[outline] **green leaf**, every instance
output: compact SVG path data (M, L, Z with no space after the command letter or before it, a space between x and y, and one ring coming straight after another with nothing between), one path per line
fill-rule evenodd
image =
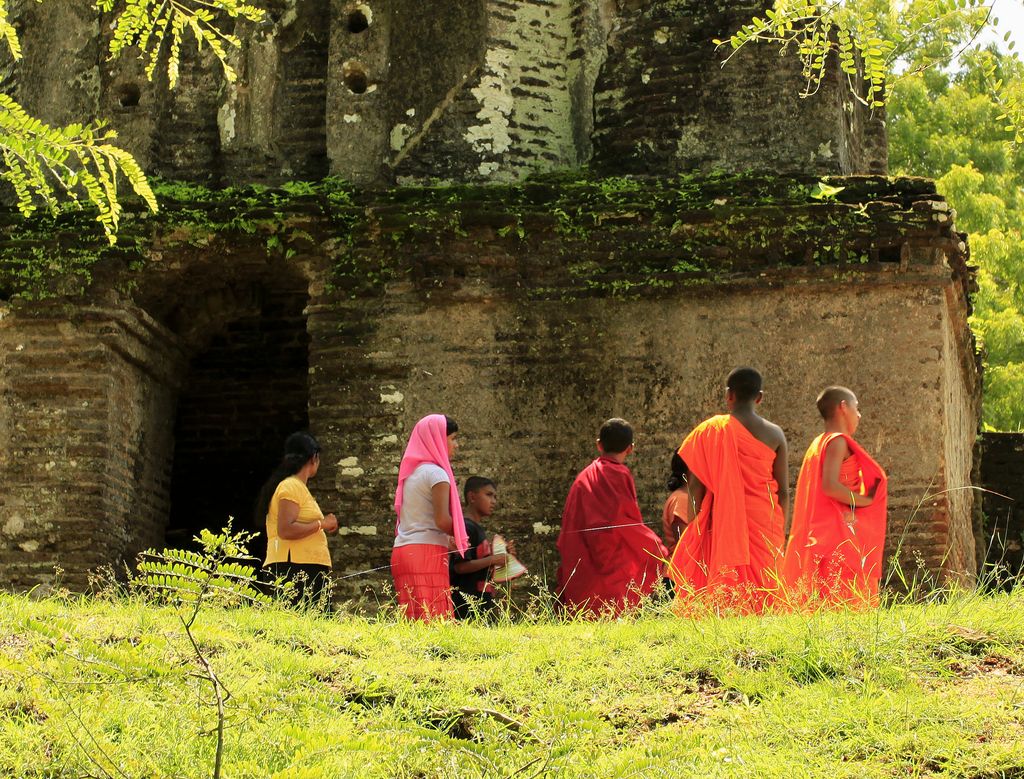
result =
M236 76L227 59L227 47L238 48L239 42L236 37L220 28L219 16L232 20L241 19L256 23L264 20L265 12L256 6L234 0L177 0L173 2L155 3L150 0L125 0L124 9L114 18L109 53L111 59L118 57L129 49L137 48L146 64L145 71L148 79L152 79L162 58L166 56L166 72L170 88L176 88L180 71L181 48L186 32L190 32L196 46L201 50L204 45L208 45L220 64L227 81L234 81ZM96 5L101 10L111 11L115 5L109 0L97 0Z
M838 187L829 185L823 181L818 181L809 194L809 197L820 200L833 200L841 192L846 188L844 187Z

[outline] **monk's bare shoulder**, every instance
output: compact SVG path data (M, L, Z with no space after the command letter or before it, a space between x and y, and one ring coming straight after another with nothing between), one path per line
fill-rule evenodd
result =
M841 435L837 435L827 443L826 451L833 453L841 459L844 460L852 454L849 446L845 437Z
M776 449L786 445L787 441L784 432L780 426L765 419L765 431L766 435L769 439L769 445Z
M785 434L779 426L755 414L744 417L736 417L753 436L764 444L777 452L786 446Z

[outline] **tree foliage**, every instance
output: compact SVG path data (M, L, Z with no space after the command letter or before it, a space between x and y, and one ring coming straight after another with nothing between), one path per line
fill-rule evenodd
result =
M979 268L979 285L972 325L985 353L984 426L995 430L1024 430L1024 182L1024 153L1008 141L1014 137L1000 118L1003 108L987 87L991 76L1013 85L1019 97L1024 81L1024 63L993 50L965 54L956 73L929 70L920 78L902 80L895 84L888 104L891 171L937 178L938 190L946 195L956 210L957 227L969 233L972 257Z
M853 95L870 107L881 107L893 81L931 69L946 66L969 48L984 30L1000 30L1008 52L1014 49L1013 31L1000 29L998 17L993 16L993 0L910 0L901 3L888 0L776 0L773 6L740 27L727 40L715 42L731 51L725 60L749 44L760 43L778 46L785 53L795 53L801 62L806 83L803 93L805 97L816 93L828 71L829 58L835 57ZM990 70L984 73L986 85L999 109L998 116L1018 144L1024 142L1024 108L1017 81L1009 81Z
M720 45L734 53L751 43L770 44L800 57L806 82L803 94L810 97L825 79L830 56L836 58L854 96L871 107L887 106L891 172L932 177L957 211L957 227L969 233L972 256L980 271L972 325L985 354L984 426L992 430L1024 430L1024 179L1024 68L1015 51L1014 31L1001 27L990 0L777 0L772 8L747 23ZM997 32L1002 46L978 46L979 38ZM1020 5L1024 0L1005 0Z
M66 203L75 207L92 206L110 242L114 243L121 213L118 191L119 180L125 181L154 212L157 208L156 198L135 158L115 144L116 134L102 119L57 128L32 116L11 96L0 93L0 154L4 163L0 176L13 187L19 211L28 217L41 207L55 213ZM191 40L200 48L208 45L221 63L227 80L234 80L234 73L226 62L227 48L239 46L237 38L220 30L219 21L223 18L259 21L264 13L254 5L233 0L92 0L95 10L114 14L109 55L112 59L135 50L146 62L146 74L151 80L163 62L171 89L177 84L181 47ZM23 57L17 30L10 17L7 0L0 0L0 38L15 61ZM34 0L38 3L66 0Z
M233 35L222 31L217 24L217 14L222 13L234 18L240 17L253 21L261 20L264 12L255 5L234 0L128 0L123 10L115 19L109 54L113 58L136 46L147 63L146 74L151 80L160 64L165 46L169 49L166 60L166 68L169 86L173 89L177 85L181 46L189 32L199 48L207 44L221 63L226 78L233 83L235 74L227 62L226 47L238 48L240 41ZM113 12L118 0L97 0L96 5L100 11Z

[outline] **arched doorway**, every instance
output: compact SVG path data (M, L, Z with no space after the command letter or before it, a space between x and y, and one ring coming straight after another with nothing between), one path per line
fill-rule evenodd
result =
M227 286L210 293L198 312L193 305L178 315L193 318L179 325L195 345L178 399L174 430L174 452L169 489L170 511L166 534L167 546L187 549L202 528L221 529L233 516L235 529L258 529L261 535L250 547L254 556L261 557L266 548L261 526L253 522L253 507L257 492L282 455L284 438L291 432L308 428L308 337L304 310L309 299L305 279L275 273L259 280Z

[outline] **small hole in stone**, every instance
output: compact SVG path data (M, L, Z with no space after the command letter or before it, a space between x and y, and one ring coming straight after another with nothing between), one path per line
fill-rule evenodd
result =
M355 94L362 94L366 92L368 87L368 82L366 74L360 69L349 69L344 76L344 82L348 89Z
M901 260L901 245L897 245L893 246L879 247L877 260L880 262L899 263Z
M134 107L138 105L141 97L141 92L138 86L134 84L126 84L119 89L117 99L120 106L124 108Z
M349 12L347 25L350 33L357 34L365 31L369 27L369 22L365 13L359 9Z

